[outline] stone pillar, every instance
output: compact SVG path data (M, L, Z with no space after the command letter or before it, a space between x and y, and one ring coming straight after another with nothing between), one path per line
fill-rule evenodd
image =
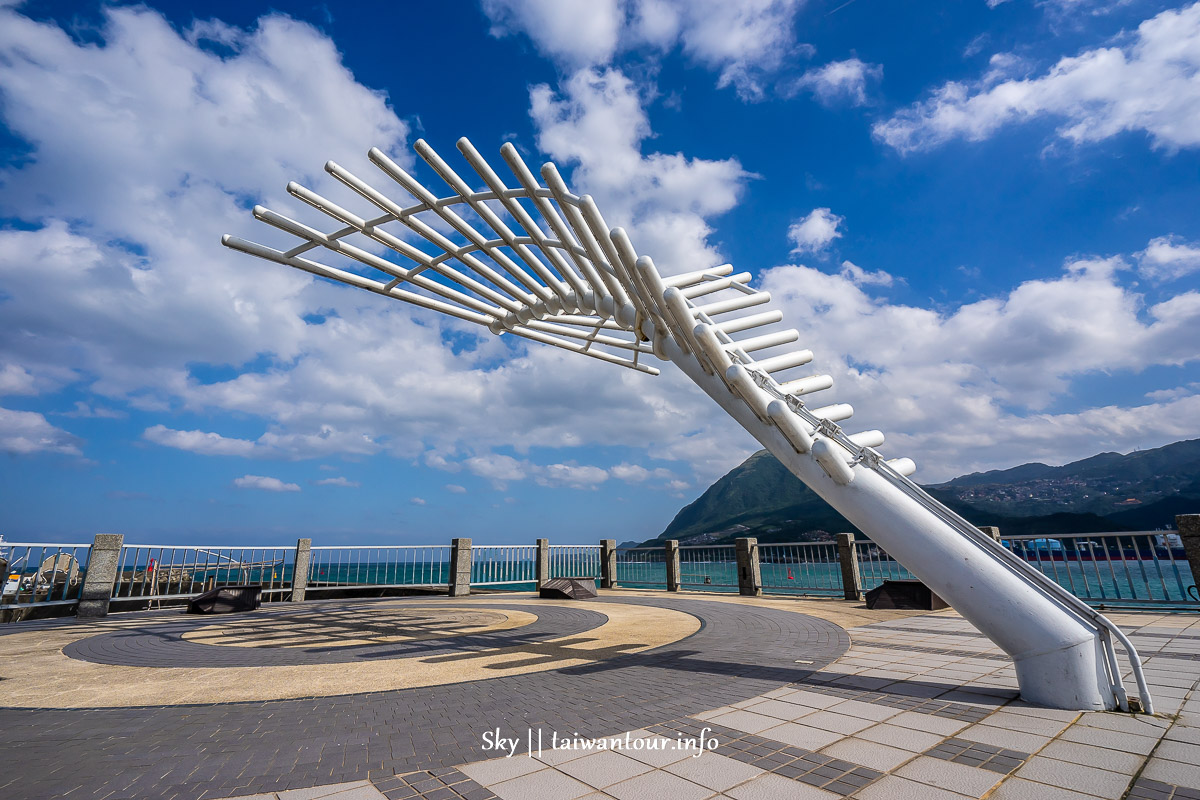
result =
M549 581L550 577L549 544L549 540L544 538L540 538L536 540L537 542L537 553L536 570L537 586L539 590Z
M601 588L609 589L617 587L617 555L615 539L601 540Z
M858 601L863 599L862 583L858 560L854 534L850 533L839 533L837 537L837 546L845 599Z
M978 529L988 535L999 544L1001 541L1000 529L995 526L978 526Z
M679 545L677 540L666 540L665 545L666 580L668 591L675 592L679 592L681 583Z
M76 612L77 617L86 618L99 618L107 615L114 585L123 541L123 534L96 534L88 556L88 564Z
M292 579L291 602L304 602L307 584L309 576L311 560L311 538L302 538L297 541Z
M1192 577L1192 584L1200 587L1200 514L1176 515L1176 527L1183 545ZM1192 600L1194 596L1190 592L1187 599Z
M448 582L449 586L449 596L454 597L466 596L470 594L472 555L472 540L468 538L454 538L451 545Z
M737 538L735 542L736 557L738 574L739 593L744 596L762 596L762 586L760 562L756 538Z

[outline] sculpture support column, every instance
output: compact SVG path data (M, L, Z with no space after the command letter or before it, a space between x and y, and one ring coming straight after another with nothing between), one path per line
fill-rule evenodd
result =
M762 596L762 588L761 571L759 553L756 538L737 538L735 543L738 577L739 593L744 596Z
M304 602L311 563L311 538L302 538L297 541L292 577L292 583L291 602Z
M680 576L680 567L679 544L677 540L666 540L665 545L666 580L667 590L673 592L679 592L681 583Z
M116 578L120 554L123 544L123 534L96 534L89 552L87 569L75 615L81 618L98 618L107 616L113 588Z
M468 538L452 538L448 580L450 597L466 596L470 594L472 551L472 540Z
M601 588L609 589L617 587L617 556L615 539L601 540L601 562L600 566L601 576Z
M1000 527L992 526L978 526L979 530L988 535L997 542L1001 542Z
M850 533L839 533L837 537L837 547L845 600L861 601L863 597L862 582L854 534Z
M544 538L537 539L536 574L537 588L540 590L550 578L549 547L549 540Z

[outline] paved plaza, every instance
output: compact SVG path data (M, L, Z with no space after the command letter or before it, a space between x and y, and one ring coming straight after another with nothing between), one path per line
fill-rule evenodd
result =
M1159 714L1081 713L1033 708L1017 700L1012 662L953 612L869 611L855 602L607 590L594 602L551 601L520 593L281 604L243 615L195 618L172 610L117 614L100 621L55 620L0 627L0 749L5 755L0 792L2 798L128 798L329 800L455 800L784 798L930 799L949 798L1200 798L1200 701L1192 696L1200 675L1200 615L1147 612L1112 613L1142 654Z

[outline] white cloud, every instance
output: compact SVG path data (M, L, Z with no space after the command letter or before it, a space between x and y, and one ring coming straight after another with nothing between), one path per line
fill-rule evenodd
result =
M660 467L652 470L637 464L624 462L611 468L612 477L631 483L643 483L653 479L668 480L675 478L674 474L669 470Z
M248 269L242 259L216 245L223 231L248 235L254 223L245 212L246 201L269 189L276 201L289 178L308 179L330 155L359 168L370 144L393 150L408 132L380 95L354 82L331 41L313 28L281 16L265 16L255 30L221 29L232 53L221 58L176 33L160 15L144 8L109 8L101 45L78 43L54 24L35 22L6 7L0 10L0 89L4 124L32 146L32 156L0 172L0 212L43 227L0 232L0 279L6 288L5 328L37 335L11 336L0 342L0 360L43 374L55 364L57 385L84 380L95 393L117 397L139 392L141 406L160 404L187 385L187 362L241 365L267 348L288 359L303 349L305 312L316 308L325 292L302 275L284 270Z
M870 296L849 271L834 275L803 266L780 266L765 273L762 283L784 310L785 323L802 331L798 345L815 351L813 370L834 375L835 389L812 396L813 405L849 401L857 410L847 429L879 428L889 435L884 454L916 458L921 481L942 480L962 473L1038 460L1058 463L1102 451L1154 446L1194 435L1200 400L1193 396L1171 397L1137 408L1094 407L1073 413L1051 413L1044 410L1071 393L1073 379L1082 375L1136 373L1150 366L1194 363L1200 356L1193 343L1200 340L1200 293L1191 290L1151 305L1125 282L1129 273L1122 258L1073 260L1058 277L1026 281L1006 294L943 310L893 304Z
M1170 281L1200 270L1200 244L1187 242L1177 236L1163 236L1151 240L1146 249L1137 254L1139 272L1149 279L1159 281Z
M35 379L32 373L19 365L5 363L0 371L0 396L13 395L33 395L38 393L35 387Z
M426 500L420 497L413 497L409 499L411 504L419 506L423 506L427 504Z
M0 451L17 455L27 455L39 453L54 453L81 456L78 437L52 425L40 413L14 410L0 407Z
M467 489L461 485L451 484L447 484L444 488L449 492L453 494L467 494Z
M540 52L561 63L574 67L607 63L615 52L625 13L622 3L615 0L483 0L483 9L492 22L491 34L496 37L522 32L529 36Z
M549 464L538 470L535 480L539 485L551 487L586 488L596 488L608 479L608 473L604 468L588 465L581 465L574 463Z
M930 149L957 137L977 142L996 133L1002 126L1045 116L1064 119L1057 135L1074 143L1099 141L1130 130L1147 133L1155 146L1171 149L1200 146L1200 3L1165 11L1141 23L1135 33L1117 38L1112 44L1062 59L1041 77L1023 79L983 80L973 85L952 81L935 90L931 97L873 126L876 137L902 152Z
M344 477L340 476L330 478L322 479L315 481L313 485L324 486L334 486L348 488L357 488L361 485L359 482L351 481Z
M301 492L300 486L294 483L287 483L275 477L261 476L247 474L247 475L234 479L233 484L236 488L261 490L275 492Z
M379 451L380 447L366 434L338 430L328 425L322 425L318 431L283 433L268 431L255 440L230 438L214 432L174 430L159 424L147 429L142 437L156 444L206 455L229 455L246 457L299 459L318 457L331 454L368 455Z
M490 481L496 489L503 490L512 482L531 478L539 485L549 487L584 488L594 488L608 479L607 471L599 467L574 463L563 463L540 465L527 460L520 460L501 454L490 453L465 459L463 463L467 470Z
M855 57L842 61L830 62L822 67L810 69L790 85L788 92L809 91L823 104L830 106L844 102L856 106L865 105L867 101L867 82L879 80L882 75L882 67L878 65L868 64Z
M205 455L218 455L251 456L255 448L255 443L250 440L228 438L212 432L172 430L160 424L144 430L143 436L147 441L164 446Z
M839 228L844 221L844 217L832 213L830 208L817 208L804 217L793 222L788 228L787 237L793 244L792 253L821 253L836 239L843 235Z
M116 419L123 419L127 417L127 413L119 410L90 405L83 401L76 401L73 410L68 412L63 412L61 416L73 418Z
M850 261L844 260L838 274L858 286L868 286L872 285L884 287L892 286L894 282L894 276L882 270L874 271L867 271Z
M215 431L174 429L167 420L151 428L146 440L203 453L289 459L390 454L449 469L498 449L573 448L595 443L653 449L657 457L687 461L705 477L719 475L754 447L751 440L676 373L651 379L547 348L515 346L482 332L476 341L457 323L225 251L218 244L222 232L281 243L245 212L246 203L297 178L348 204L318 169L330 157L377 181L360 154L376 143L411 167L412 157L397 149L408 131L381 96L353 81L329 39L307 26L280 16L265 17L253 31L199 22L186 37L145 8L116 8L98 35L104 46L81 45L57 27L0 9L0 88L4 121L32 145L34 157L6 170L0 183L0 210L44 227L0 232L0 280L5 288L5 329L38 334L0 338L0 360L9 389L42 392L74 383L103 399L163 413L234 414L264 423L258 438L232 438ZM571 175L571 184L596 196L611 224L623 224L667 274L722 262L708 242L708 218L733 208L749 177L738 162L641 151L651 132L637 87L617 71L586 71L568 78L560 91L534 87L530 109L544 146ZM595 485L600 473L578 469L567 454L553 472L540 464L522 467L532 480ZM251 361L266 365L214 383L197 381L189 364L241 367ZM304 209L273 193L263 203L307 220ZM201 34L230 44L223 58L194 45ZM505 426L489 414L463 410L506 408ZM304 317L319 311L326 321L308 325ZM447 332L462 346L446 347Z
M493 22L492 33L497 36L525 33L540 51L568 69L607 66L618 52L633 49L659 55L679 47L690 60L718 73L718 87L732 86L746 101L763 97L766 83L792 55L812 50L794 42L795 19L803 0L742 0L732 3L721 0L531 0L484 0L483 9Z

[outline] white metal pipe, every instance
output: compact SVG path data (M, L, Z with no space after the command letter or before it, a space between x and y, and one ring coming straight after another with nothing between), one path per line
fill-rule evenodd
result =
M690 299L718 292L729 288L735 285L742 285L750 282L753 278L749 272L744 272L736 275L709 281L703 281L680 289L684 297Z
M665 286L682 288L705 280L711 277L719 277L729 275L733 272L733 265L725 264L703 270L699 270L661 278Z
M781 391L785 394L800 396L831 388L834 380L828 375L815 375L786 382L780 385Z
M834 422L839 422L849 418L853 415L853 407L849 404L839 403L813 409L811 409L811 413L816 417Z
M802 349L781 355L755 361L755 367L769 374L783 371L812 362L814 356L812 350Z
M723 376L732 363L727 350L717 338L712 326L703 323L693 327L693 336L708 364L701 364L711 369L718 375Z
M526 275L525 271L502 251L490 246L488 239L451 209L438 203L437 198L428 190L377 148L372 148L368 153L369 159L385 173L468 240L473 245L488 255L508 273L519 280L519 275ZM405 220L412 228L433 241L437 241L446 252L457 255L460 249L420 220L411 216ZM516 296L521 294L508 280L479 260L474 258L471 267L493 283ZM556 295L543 287L540 292L533 290L541 299L548 299Z
M896 458L887 460L887 464L893 469L900 474L907 477L915 473L917 468L915 462L910 458Z
M1116 705L1104 669L1104 655L1093 629L1000 562L997 556L956 533L929 510L873 470L855 468L853 481L844 487L832 481L815 459L800 453L774 424L764 424L740 397L730 392L723 381L706 374L692 358L683 357L675 363L696 383L781 461L780 462L959 612L1014 659L1023 698L1030 702L1057 708L1101 710Z
M793 328L788 330L766 334L742 340L736 340L732 345L747 353L797 341L800 336L799 332Z
M767 407L767 415L798 453L806 453L810 451L814 442L813 438L807 424L782 401L777 399L771 401Z
M861 447L869 447L876 448L882 446L885 441L885 437L882 431L876 430L869 430L847 436L853 443Z
M847 486L854 480L855 474L851 467L847 464L844 455L838 446L826 438L819 438L814 441L811 450L812 457L834 483L840 486Z
M776 310L754 314L739 318L716 323L717 329L729 334L764 326L782 321L783 317L782 312Z
M694 313L710 316L727 313L767 303L772 299L768 292L757 292L699 306L694 309Z
M323 277L341 282L395 299L400 299L422 307L485 326L492 322L494 318L396 288L388 288L382 283L299 257L286 257L282 252L226 234L222 238L222 244L232 249L292 267Z

